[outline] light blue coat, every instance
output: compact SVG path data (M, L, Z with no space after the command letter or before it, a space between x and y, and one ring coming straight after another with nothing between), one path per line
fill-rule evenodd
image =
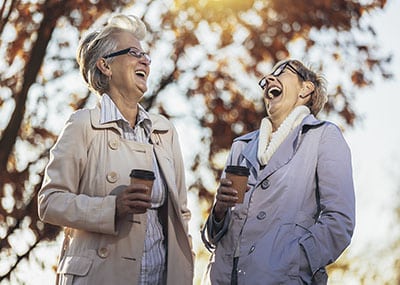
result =
M230 279L235 248L239 248L238 275L238 284L327 284L325 266L335 261L349 244L352 236L355 224L355 201L350 150L339 128L332 123L319 121L309 114L301 124L288 135L265 167L261 170L257 158L259 131L252 132L234 140L226 165L247 165L251 172L248 183L251 188L246 194L244 203L229 210L222 225L217 226L210 214L203 232L205 243L216 248L209 266L209 272L212 284L230 284Z

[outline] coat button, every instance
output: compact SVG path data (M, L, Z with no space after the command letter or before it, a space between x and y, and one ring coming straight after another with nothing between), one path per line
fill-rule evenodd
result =
M254 245L252 246L251 247L249 251L249 255L250 254L255 250L255 246Z
M119 143L118 139L114 138L114 139L109 140L108 144L110 148L114 150L118 149L119 145Z
M237 269L238 276L239 275L246 275L246 272L245 271L241 269Z
M97 251L98 256L102 258L104 258L108 257L109 253L109 250L105 247L101 247L103 248L99 248Z
M270 183L268 179L264 179L266 180L263 180L261 184L261 188L264 190L268 188L270 185Z
M257 216L258 221L259 220L262 220L266 218L266 212L262 211L260 211Z
M118 174L116 172L112 171L110 172L106 175L106 177L107 181L111 183L115 183L118 179Z

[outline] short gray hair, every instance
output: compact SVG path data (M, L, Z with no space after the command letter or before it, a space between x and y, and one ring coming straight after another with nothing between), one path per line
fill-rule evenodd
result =
M293 64L304 77L306 81L311 81L314 85L314 91L312 92L310 101L305 105L310 108L311 113L315 116L322 110L324 106L327 101L326 79L322 74L317 72L313 70L311 66L309 68L299 60L286 60L290 63Z
M109 89L109 78L106 76L97 68L96 63L98 59L112 52L116 49L118 43L115 36L119 33L126 31L131 33L140 41L144 39L146 34L146 26L138 17L131 15L118 14L111 17L105 26L100 30L89 33L86 37L82 39L78 47L77 52L76 59L79 65L80 71L89 88L97 94L101 95ZM110 63L113 59L111 58L106 60Z

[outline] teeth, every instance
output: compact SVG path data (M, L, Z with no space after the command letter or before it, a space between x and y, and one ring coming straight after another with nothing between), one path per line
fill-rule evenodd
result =
M140 71L136 71L135 74L141 76L145 77L146 73L144 71L138 70Z
M269 99L274 99L272 98L277 97L281 95L282 91L280 88L276 87L271 87L268 91L267 95Z

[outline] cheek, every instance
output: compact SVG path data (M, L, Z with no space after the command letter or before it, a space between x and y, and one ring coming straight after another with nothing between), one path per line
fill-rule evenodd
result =
M298 94L295 89L289 89L288 91L287 89L284 95L284 101L288 103L292 103L297 101L298 97Z

